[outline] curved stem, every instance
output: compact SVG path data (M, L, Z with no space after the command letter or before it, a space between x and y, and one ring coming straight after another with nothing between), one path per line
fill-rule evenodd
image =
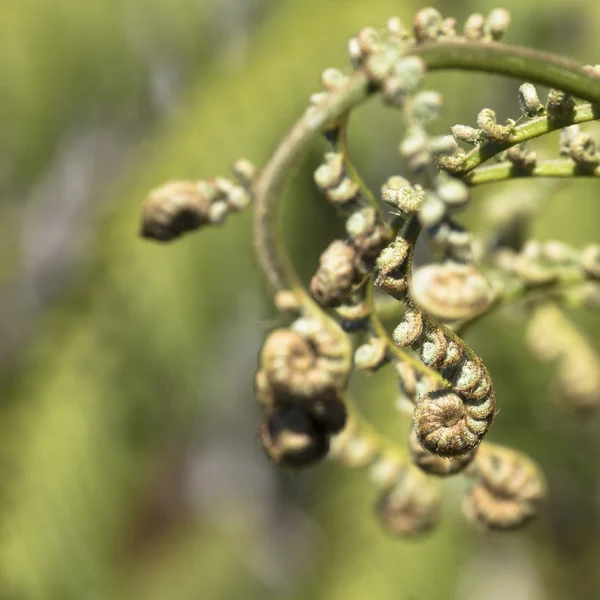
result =
M328 95L326 100L319 106L309 107L282 141L269 161L258 177L254 187L255 204L254 239L256 253L271 286L277 291L289 289L295 292L303 303L313 303L302 286L289 259L279 235L277 204L285 183L290 173L308 149L311 142L329 122L339 117L353 105L365 99L368 94L368 81L363 73L357 72L350 79L347 84L337 91Z
M600 77L587 72L576 62L560 57L526 48L491 42L466 42L460 39L442 41L410 47L405 53L420 56L425 62L429 70L454 69L493 73L521 79L528 82L541 84L558 89L590 102L600 103Z
M483 167L469 173L463 177L463 181L472 186L505 181L518 178L538 178L542 177L559 178L586 177L600 177L600 166L587 169L582 168L570 159L558 159L554 160L539 161L530 171L522 171L514 168L513 164L509 162L504 162L489 166Z

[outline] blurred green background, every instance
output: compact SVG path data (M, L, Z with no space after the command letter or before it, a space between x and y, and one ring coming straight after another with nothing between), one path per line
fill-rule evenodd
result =
M323 68L347 65L346 40L365 24L381 27L392 14L409 23L419 3L381 0L5 0L0 3L0 295L0 600L210 600L286 598L302 600L539 599L600 599L600 428L597 419L577 419L553 402L551 369L537 366L524 349L522 313L510 310L481 321L468 340L483 357L496 383L500 410L490 438L526 451L543 466L552 492L542 518L522 532L490 535L473 531L459 513L464 480L446 482L443 525L423 540L394 540L382 533L372 511L376 494L364 473L344 471L330 463L297 475L274 471L256 442L252 377L262 336L279 321L251 253L250 214L235 216L224 226L165 247L137 238L139 206L148 190L168 179L228 174L230 160L244 156L261 165L318 87ZM598 63L600 18L595 1L512 1L504 3L514 18L506 40L571 56L583 63ZM342 229L332 209L318 197L310 176L324 147L317 145L289 191L285 209L286 237L303 276L308 278L328 240ZM444 119L433 128L440 133L456 122L474 124L478 110L491 106L501 118L517 116L516 82L478 75L455 73L431 76L428 83L446 92ZM374 187L400 168L396 147L402 131L400 115L384 109L376 99L363 108L352 121L351 144L356 160ZM551 201L534 231L541 238L560 238L579 245L600 240L597 182L554 186ZM396 391L392 373L353 381L360 404L371 419L402 444L409 424L394 411ZM486 12L497 5L487 2L437 3L436 8L463 21L472 11ZM574 313L573 318L597 343L600 321L596 315ZM485 189L499 198L520 187ZM476 227L479 201L466 219Z

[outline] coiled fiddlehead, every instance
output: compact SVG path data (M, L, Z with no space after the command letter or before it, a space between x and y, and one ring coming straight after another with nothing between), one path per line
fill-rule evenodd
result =
M475 482L465 497L463 507L466 517L486 529L499 530L509 530L522 527L538 514L545 495L545 482L537 467L525 456L512 450L496 446L484 447L479 450L474 464Z

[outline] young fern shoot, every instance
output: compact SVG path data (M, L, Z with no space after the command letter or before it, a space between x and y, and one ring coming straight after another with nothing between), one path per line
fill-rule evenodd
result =
M464 500L464 515L479 527L503 530L519 528L537 515L547 490L544 478L532 460L518 452L484 441L499 411L492 378L482 360L458 334L498 307L522 301L531 315L528 339L533 353L542 361L558 361L562 395L568 405L589 410L600 408L599 358L592 344L575 331L559 305L590 307L600 306L600 245L577 250L559 242L525 242L526 227L535 215L507 203L486 241L457 224L455 214L468 209L473 186L519 178L599 176L600 158L594 139L579 126L600 117L600 66L581 67L565 59L501 43L511 19L505 9L470 16L458 34L456 19L442 17L434 8L417 12L410 32L397 17L389 20L385 29L363 28L348 44L352 73L327 68L320 79L324 90L312 96L308 107L260 171L244 159L233 163L234 178L171 182L151 192L142 209L141 235L165 243L202 227L222 223L230 213L253 208L256 256L274 293L276 307L287 315L290 324L269 333L260 351L254 390L263 414L257 434L270 460L278 466L296 469L312 465L328 456L345 467L370 467L372 481L381 493L376 509L383 525L393 534L413 536L430 530L439 518L441 478L464 475L474 482ZM285 250L277 217L283 186L313 140L323 134L329 146L314 176L318 188L346 222L346 237L330 242L307 289L299 279ZM422 88L428 71L450 69L486 72L520 79L518 119L500 123L492 109L482 108L474 126L456 124L446 136L431 136L427 127L443 110L442 94ZM401 112L406 126L399 148L403 172L390 174L377 195L367 188L349 155L346 132L353 109L374 93ZM370 374L387 367L396 369L403 407L412 414L413 425L405 442L386 439L349 403L348 382L353 369ZM531 139L560 130L560 159L542 159L526 145ZM427 237L435 261L417 268L412 264L416 242ZM382 318L385 294L398 307L394 329L388 332ZM546 356L543 352L550 338L577 350ZM545 104L540 100L535 84L551 87ZM494 156L501 162L481 166Z

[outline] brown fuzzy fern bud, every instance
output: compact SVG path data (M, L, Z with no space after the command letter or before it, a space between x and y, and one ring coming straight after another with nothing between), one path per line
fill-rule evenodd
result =
M333 91L341 87L348 82L348 76L343 74L339 69L335 68L327 68L322 72L321 77L321 84L326 91Z
M438 489L421 476L407 470L400 475L399 482L391 489L385 492L377 506L377 513L384 529L389 533L396 536L411 537L421 535L429 531L437 524L440 514L440 497Z
M559 154L565 157L569 157L571 153L571 145L576 137L580 132L580 125L572 125L567 127L563 127L560 131L559 138Z
M484 28L485 29L486 20L483 14L479 13L474 13L468 17L463 30L465 38L470 41L481 41L485 34Z
M320 190L324 192L337 186L340 184L344 175L343 160L344 156L340 153L332 153L325 153L325 161L316 170L314 174L314 180Z
M580 264L585 273L590 277L596 279L600 279L600 245L594 244L586 247L581 253L580 260Z
M274 303L278 311L282 312L299 313L301 308L301 304L297 294L289 290L279 290L274 297Z
M417 213L426 197L426 193L419 184L412 186L405 178L398 176L393 176L388 179L381 188L381 192L382 200L401 215L408 215Z
M478 114L477 123L479 127L485 136L492 141L497 142L505 142L510 139L514 132L514 122L510 122L506 125L500 125L496 120L496 113L491 109L485 108Z
M257 174L257 170L254 164L246 159L239 159L234 161L231 166L234 177L245 187L250 187L255 179Z
M438 184L436 190L437 197L450 209L456 211L465 207L469 201L470 197L469 189L461 180L450 177L444 177L440 176L438 179Z
M260 368L255 374L254 383L254 391L256 400L259 405L266 414L271 414L275 406L276 398L275 393L265 370Z
M403 319L393 331L392 336L395 343L399 346L403 347L410 346L418 341L423 332L423 318L421 313L416 310L407 310L404 315Z
M505 9L499 8L491 11L488 16L485 23L485 31L488 33L492 40L498 42L503 38L511 22L510 13Z
M468 519L487 529L494 530L510 530L520 528L537 516L546 492L544 479L535 464L525 456L509 449L493 446L488 448L482 447L479 451L474 464L478 480L468 493L463 504L464 512Z
M405 277L405 262L409 252L410 246L403 238L397 237L391 244L382 250L376 261L376 273L374 285L394 297L400 298L407 289L408 283Z
M429 192L426 197L422 205L418 215L419 221L424 228L429 229L434 227L442 222L446 214L447 208L445 204L435 193Z
M400 107L404 106L406 99L416 92L423 83L426 68L424 62L420 57L414 56L407 56L395 61L391 73L385 80L382 86L382 94L384 102L391 105Z
M345 332L353 332L362 329L366 327L368 319L371 314L371 306L361 298L354 298L350 297L346 302L335 309L337 314L342 320L340 324Z
M481 142L481 130L465 125L458 124L451 127L452 134L456 140L475 146Z
M329 394L332 390L341 389L346 382L348 367L346 356L347 348L338 342L333 335L309 319L299 319L293 324L297 329L280 329L272 331L268 336L261 351L260 364L275 392L293 401L317 397Z
M367 373L372 373L376 371L387 363L389 359L387 345L385 341L376 337L371 337L368 341L357 348L354 355L354 363L356 368Z
M216 195L216 190L205 181L173 181L152 190L145 201L142 209L141 226L141 236L159 241L170 241L177 238L187 232L195 230L211 223L211 204Z
M259 425L258 436L265 451L273 463L281 467L299 468L312 465L322 460L326 456L329 449L329 436L317 426L313 418L300 406L283 406L277 408L273 413L265 418Z
M535 86L530 83L525 83L520 86L518 93L518 100L521 111L528 118L532 118L542 114L545 112L545 108L540 100Z
M443 104L443 97L439 92L427 90L418 93L414 96L411 108L411 117L423 124L426 124L438 118L440 114Z
M570 154L573 161L582 168L595 168L600 162L600 155L597 151L595 140L588 133L577 133L571 142L570 147Z
M454 340L450 339L448 342L445 355L444 360L441 366L444 369L449 369L458 365L463 357L463 347Z
M439 368L444 364L448 347L448 340L442 329L435 329L426 332L422 343L420 353L421 359L428 367Z
M462 264L454 262L446 262L439 264L431 264L414 270L411 282L411 293L414 301L422 310L434 317L444 321L451 321L472 318L486 311L491 305L493 298L491 287L480 270L472 264Z
M308 410L310 415L320 430L328 434L333 435L340 433L344 428L348 420L346 406L342 398L335 393L314 398L312 403L308 404Z
M557 119L567 119L571 118L575 107L575 102L572 96L560 90L555 89L551 89L548 94L547 98L546 109L549 115Z
M341 465L351 468L361 468L369 466L378 457L378 445L376 439L355 427L351 419L347 427L339 434L332 439L330 453L331 458L334 458Z
M414 426L419 442L423 448L435 454L446 457L463 455L477 447L489 429L495 413L495 404L493 392L486 399L474 401L467 399L450 390L438 390L424 395L419 401L415 409L413 418Z
M349 217L346 223L346 230L351 239L352 243L357 250L360 256L371 257L377 256L382 249L389 241L391 233L387 225L379 220L376 211L370 207L355 212Z
M406 466L401 459L384 454L375 461L370 468L369 476L372 483L376 488L383 491L387 491L394 487Z
M522 173L529 173L535 168L537 160L537 156L535 152L528 150L526 143L522 143L508 149L506 152L506 159L511 162L515 170Z
M466 454L451 458L445 458L432 453L424 449L420 444L418 438L414 429L411 429L408 439L408 444L409 454L414 465L429 475L433 475L443 477L454 475L462 472L465 468L471 464L475 456L475 451L467 452Z
M434 8L429 7L421 10L414 16L413 28L415 39L417 43L422 43L435 41L442 33L443 19L440 13Z
M312 295L319 304L324 307L332 307L339 306L350 292L357 275L355 266L356 250L342 241L336 240L330 244L320 257L319 268L311 280L310 289Z
M336 387L330 373L319 364L319 358L308 340L299 333L290 329L279 329L271 332L266 339L261 352L261 364L273 388L294 398L308 398L325 393Z

